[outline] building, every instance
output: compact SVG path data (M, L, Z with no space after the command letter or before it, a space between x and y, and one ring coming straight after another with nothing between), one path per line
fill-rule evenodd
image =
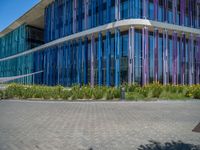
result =
M136 83L144 85L156 81L165 84L200 84L200 0L43 0L0 33L0 77L17 76L32 73L33 74L14 81L27 84L63 85L68 86L76 84L91 84L91 86L97 85L118 86L123 83ZM42 70L42 72L35 74L34 73Z

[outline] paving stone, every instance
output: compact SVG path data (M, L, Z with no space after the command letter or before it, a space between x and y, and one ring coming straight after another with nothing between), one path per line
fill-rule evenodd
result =
M138 102L44 102L22 101L0 101L0 150L90 150L132 150L141 148L141 144L144 147L151 143L150 141L154 141L162 143L171 143L181 141L182 144L190 144L196 145L200 144L200 134L191 131L200 122L200 101L182 101Z

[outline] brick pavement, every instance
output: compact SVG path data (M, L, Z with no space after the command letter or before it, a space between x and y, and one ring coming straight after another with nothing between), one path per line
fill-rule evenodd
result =
M0 150L90 150L132 150L137 149L141 145L149 144L149 140L153 140L162 143L181 140L183 143L200 144L200 134L198 133L192 132L192 130L200 121L200 101L172 102L173 101L165 102L166 101L160 102L36 102L14 101L0 101Z

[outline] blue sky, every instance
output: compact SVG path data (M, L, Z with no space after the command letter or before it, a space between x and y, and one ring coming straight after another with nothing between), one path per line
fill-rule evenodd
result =
M4 29L14 21L17 19L31 8L41 0L0 0L0 32Z

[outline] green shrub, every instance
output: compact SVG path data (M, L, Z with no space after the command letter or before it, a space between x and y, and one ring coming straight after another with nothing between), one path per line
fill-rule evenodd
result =
M23 94L24 87L22 86L24 85L16 84L11 84L6 88L5 93L5 98L22 98Z
M3 99L4 97L4 93L1 89L0 91L0 99Z
M65 88L61 86L57 86L51 87L52 86L31 85L11 84L7 86L7 87L4 91L0 91L0 99L5 98L12 98L27 99L31 98L48 99L61 99L68 100L73 99L71 100L82 99L106 99L111 100L120 98L121 94L120 88L102 86L96 86L92 89L89 85L80 87L81 86L74 86L71 88ZM186 86L188 85L162 85L158 83L155 82L155 83L147 85L143 87L140 86L136 84L131 85L125 84L120 87L124 87L126 92L125 97L128 100L149 99L153 98L170 99L182 99L191 98L200 99L200 85Z
M111 100L115 97L113 95L112 88L111 87L108 87L106 91L106 98L107 100Z
M93 93L91 92L93 92L90 86L83 86L81 89L83 93L84 96L82 97L85 99L92 99L92 97Z
M96 99L102 99L104 95L104 91L102 87L94 87L93 92L93 98Z
M160 84L156 82L147 86L149 91L150 94L151 92L151 96L149 97L155 98L159 98L161 94L163 91L163 86Z
M133 92L139 87L141 87L137 84L130 84L132 85L128 85L126 88L126 92Z
M139 94L144 96L145 99L147 97L149 92L149 88L145 86L146 87L140 87L136 88L135 92L137 93L138 91Z
M121 95L121 93L120 88L113 88L113 91L112 89L114 99L119 99Z
M127 92L125 95L125 99L128 100L139 100L144 99L144 96L140 94L137 92Z
M165 91L163 91L160 96L159 98L161 99L168 100L182 100L186 99L185 95L182 93L173 93Z
M200 86L196 86L194 87L193 85L193 88L191 92L193 96L193 98L198 99L200 99Z

